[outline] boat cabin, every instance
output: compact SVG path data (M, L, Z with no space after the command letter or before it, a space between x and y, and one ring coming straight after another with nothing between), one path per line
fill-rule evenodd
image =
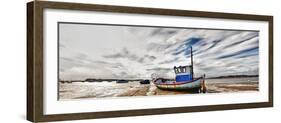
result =
M176 75L176 82L184 82L193 80L193 72L192 65L188 66L180 66L178 67L174 66L174 71Z

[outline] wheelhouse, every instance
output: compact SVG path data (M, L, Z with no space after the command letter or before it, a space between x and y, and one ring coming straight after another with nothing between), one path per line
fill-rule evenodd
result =
M184 82L193 80L193 70L191 65L189 66L180 66L178 67L174 66L174 71L176 75L176 82Z

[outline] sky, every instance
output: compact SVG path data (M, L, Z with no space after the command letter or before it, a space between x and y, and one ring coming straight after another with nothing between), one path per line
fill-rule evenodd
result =
M82 80L87 78L106 79L150 79L152 74L156 73L159 76L167 78L174 78L175 76L173 69L174 66L179 66L190 65L190 48L192 45L193 51L194 70L195 76L200 76L204 74L208 77L213 77L231 75L258 75L259 55L259 31L227 30L201 29L182 28L154 27L110 25L79 24L67 23L59 23L59 78L62 80Z

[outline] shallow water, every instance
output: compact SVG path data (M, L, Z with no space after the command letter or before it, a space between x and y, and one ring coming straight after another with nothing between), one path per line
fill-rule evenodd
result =
M254 82L254 83L258 82L258 77L243 77L239 78L226 78L212 79L206 79L206 83L243 83Z

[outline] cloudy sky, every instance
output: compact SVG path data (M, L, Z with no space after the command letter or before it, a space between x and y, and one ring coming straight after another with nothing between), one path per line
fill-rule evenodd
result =
M61 80L73 80L89 78L118 79L141 79L150 78L152 73L156 73L161 76L171 78L175 77L173 70L173 66L186 65L190 65L190 46L193 46L194 62L194 68L195 76L199 76L205 73L207 77L212 77L228 75L258 75L258 54L259 49L258 45L259 39L258 31L244 31L222 30L200 29L167 28L153 27L147 27L125 26L78 24L63 23L59 23L59 74Z

